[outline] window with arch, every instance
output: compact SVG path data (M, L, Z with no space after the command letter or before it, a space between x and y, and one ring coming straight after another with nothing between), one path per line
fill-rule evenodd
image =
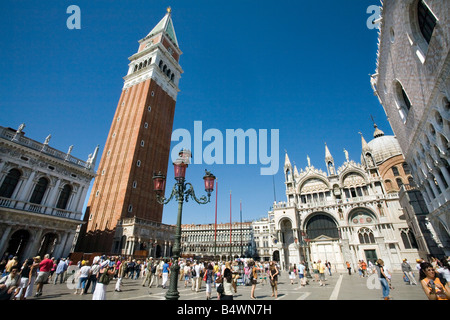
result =
M405 249L418 249L418 246L415 238L413 233L408 229L404 229L402 230L401 231L401 236Z
M6 176L1 186L0 187L0 197L11 198L17 185L19 181L21 176L21 172L19 170L15 169L11 169L7 175Z
M40 178L35 186L34 190L30 199L30 202L36 204L41 204L42 201L49 182L46 178L42 177L43 178Z
M409 174L411 174L411 171L409 165L407 163L403 163L402 165L404 173L408 175Z
M392 167L392 171L394 175L395 176L399 176L400 174L398 168L395 166Z
M419 0L418 3L417 10L418 22L420 30L424 38L428 44L430 43L432 36L434 30L437 22L436 18L427 5L424 0Z
M405 124L406 122L407 117L412 106L411 102L407 94L402 85L399 81L395 81L395 85L396 99L397 106L400 117L403 123Z
M339 238L339 232L337 226L335 222L332 218L327 215L323 214L319 214L312 217L307 223L306 230L309 239L314 239L323 235L332 238Z
M286 175L285 179L286 181L290 181L292 180L291 177L291 173L289 169L286 170Z
M401 92L403 100L405 103L405 105L408 112L410 110L412 106L407 94L406 93L403 87L401 87Z
M376 222L374 216L368 210L364 209L355 209L355 210L350 216L350 220L353 225L357 225L372 224Z
M361 244L374 244L375 242L373 231L369 228L363 227L365 228L360 228L358 231L358 237Z
M59 198L57 202L56 208L62 209L66 209L68 204L69 199L72 192L72 189L70 185L66 184L61 191Z
M441 188L440 187L436 178L432 175L430 175L431 178L439 194L443 193L442 192Z

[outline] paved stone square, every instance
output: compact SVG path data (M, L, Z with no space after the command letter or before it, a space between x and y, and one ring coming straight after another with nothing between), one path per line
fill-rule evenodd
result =
M357 274L335 274L326 277L326 286L321 286L310 278L307 287L301 287L297 278L292 286L286 272L282 272L278 286L278 298L273 297L270 284L258 283L255 291L256 301L272 301L277 300L281 301L304 300L383 300L381 288L377 288L379 282L375 276L362 278ZM135 280L123 279L122 292L114 292L116 280L112 280L107 289L107 300L137 301L142 300L165 300L165 295L168 290L154 287L142 286L143 278ZM52 283L44 285L43 295L37 298L33 297L28 300L92 300L92 294L74 295L76 285L70 282L56 285ZM410 285L405 283L402 278L402 273L394 273L392 277L392 289L390 294L393 300L427 300L425 295L420 285ZM200 292L192 291L190 287L184 288L184 281L179 281L178 288L180 295L180 300L188 301L199 300L206 300L205 286L203 282ZM234 295L234 300L241 301L250 300L251 286L238 286L237 291ZM213 288L212 300L217 300L216 292Z

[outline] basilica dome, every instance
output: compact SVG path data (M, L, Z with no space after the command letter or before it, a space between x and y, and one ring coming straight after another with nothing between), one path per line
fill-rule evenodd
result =
M375 126L374 139L369 142L368 145L371 150L372 156L377 165L382 163L392 157L403 154L397 139L393 136L388 136L384 135L383 131L382 131Z

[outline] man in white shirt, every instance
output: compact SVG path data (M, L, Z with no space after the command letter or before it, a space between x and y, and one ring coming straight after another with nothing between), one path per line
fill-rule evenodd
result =
M196 286L195 291L198 292L201 288L201 280L202 282L201 272L203 271L203 267L202 263L199 263L194 266L196 274L195 280L196 284Z

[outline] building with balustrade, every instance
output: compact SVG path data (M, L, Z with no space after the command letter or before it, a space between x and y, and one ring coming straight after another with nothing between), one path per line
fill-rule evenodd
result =
M376 66L376 71L371 77L371 85L385 111L392 128L398 140L406 160L410 164L412 173L416 182L415 188L419 190L425 202L427 213L421 217L422 225L434 230L437 235L436 240L443 255L450 255L450 174L449 153L450 123L450 0L407 0L403 1L385 0L382 4ZM400 192L405 198L416 197L410 191L410 186L405 185Z
M230 254L232 258L241 257L253 257L255 251L254 247L252 222L233 222L235 223L205 224L188 224L182 225L181 246L182 256L187 257L207 258L217 257L221 260L230 259Z
M94 170L98 146L85 162L71 155L73 146L70 146L68 152L63 152L50 147L50 134L43 143L25 136L23 123L17 130L0 126L0 254L3 258L7 255L17 255L20 261L33 256L49 254L57 258L62 257L67 257L71 251L75 235L78 227L82 222L83 214L82 210L91 181L95 176Z
M394 136L387 136L375 125L374 139L367 142L361 134L362 149L360 163L349 159L348 152L344 149L346 161L339 167L335 166L334 159L327 145L325 145L325 162L327 171L315 168L308 157L308 166L298 171L297 167L292 165L286 152L284 168L287 202L274 203L273 210L269 212L269 220L273 229L272 240L276 248L272 256L279 256L281 266L285 268L303 261L310 263L318 260L331 262L334 270L345 271L347 261L356 269L359 260L375 262L379 257L393 270L399 270L403 258L413 261L421 256L415 236L408 225L399 201L398 189L412 179L409 169L404 160L399 144Z

